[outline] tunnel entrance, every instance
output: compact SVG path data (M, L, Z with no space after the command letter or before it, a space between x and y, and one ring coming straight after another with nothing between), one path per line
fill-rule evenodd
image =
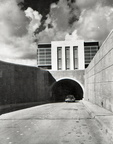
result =
M61 102L65 101L66 96L68 95L72 95L77 99L75 100L79 100L83 99L83 90L80 84L77 82L73 80L69 79L63 79L61 80L60 80L54 83L51 88L51 97L52 101L57 102Z

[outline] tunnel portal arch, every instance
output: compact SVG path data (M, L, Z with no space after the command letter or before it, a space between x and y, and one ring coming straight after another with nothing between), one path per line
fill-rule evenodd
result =
M64 78L57 80L51 87L51 97L52 101L57 102L61 102L65 101L66 96L69 95L75 95L73 96L77 99L75 100L79 100L83 99L84 90L83 89L82 85L77 81L73 79L69 78Z

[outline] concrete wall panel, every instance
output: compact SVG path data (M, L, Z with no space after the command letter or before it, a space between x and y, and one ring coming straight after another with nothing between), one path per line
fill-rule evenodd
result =
M57 80L65 78L68 78L73 79L78 82L84 87L84 70L70 70L62 71L64 70L59 71L55 71L51 70L49 72L51 73L53 77Z
M91 101L91 102L103 107L113 112L113 31L112 31L104 42L100 48L98 52L93 59L88 67L85 72L85 99Z
M25 66L8 63L0 61L0 106L11 104L27 103L40 102L44 102L48 100L49 100L49 94L48 92L51 85L55 80L49 72L38 68L36 67Z

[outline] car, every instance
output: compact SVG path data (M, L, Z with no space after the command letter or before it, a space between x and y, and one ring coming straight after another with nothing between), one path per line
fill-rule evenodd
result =
M65 102L75 102L75 97L72 95L67 95L65 99Z

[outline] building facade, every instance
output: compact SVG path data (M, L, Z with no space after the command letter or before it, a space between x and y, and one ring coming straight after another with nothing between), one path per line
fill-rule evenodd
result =
M85 63L85 68L87 68L87 67L95 55L99 49L99 43L97 42L84 42L84 49Z
M45 69L51 69L52 68L51 63L51 44L38 44L37 55L37 61L38 67L41 67Z
M75 42L69 41L52 41L51 44L51 54L52 62L51 60L52 64L52 70L69 70L80 69L84 69L84 41L80 40L76 41L73 41Z
M52 41L51 44L44 43L42 44L38 44L37 55L37 63L38 67L45 68L43 69L61 70L76 70L74 69L82 70L86 68L89 64L91 60L92 60L99 48L99 46L98 42L85 42L82 40L78 40L74 41Z

